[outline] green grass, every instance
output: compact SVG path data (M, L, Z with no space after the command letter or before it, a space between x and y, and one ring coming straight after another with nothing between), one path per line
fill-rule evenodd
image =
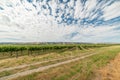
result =
M9 71L4 71L0 73L0 77L7 76L11 75L13 73Z
M70 79L75 80L93 80L95 72L94 74L94 70L99 69L99 68L107 65L107 62L108 64L110 60L114 59L114 58L120 51L120 46L112 46L110 47L106 47L98 49L95 51L100 54L97 54L92 56L79 61L73 62L65 65L57 66L59 67L49 69L42 72L37 73L33 73L33 74L17 78L18 79L13 79L16 80L72 80Z

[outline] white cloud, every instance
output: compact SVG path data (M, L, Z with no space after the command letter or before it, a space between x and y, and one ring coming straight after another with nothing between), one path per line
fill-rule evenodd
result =
M57 5L53 0L48 4L51 6L52 10L52 16L47 14L51 13L50 12L50 10L46 9L45 10L40 7L46 2L42 3L36 3L34 0L34 4L36 4L36 6L40 6L36 8L31 4L24 0L22 5L20 2L20 0L2 0L4 1L0 1L0 5L5 9L2 11L0 11L0 42L5 41L21 41L19 42L26 41L24 42L28 41L32 42L39 41L77 41L82 42L80 41L92 42L96 42L101 41L112 36L114 37L116 36L120 36L119 33L120 32L118 29L117 31L113 29L120 27L118 24L111 26L104 25L102 26L88 26L87 28L82 26L81 24L80 26L77 24L73 25L69 25L61 24L59 25L53 16L56 15L56 10L57 6L58 6L63 9L64 9L65 5L63 4ZM86 3L84 12L82 10L83 8L81 2L80 4L80 0L77 0L76 3L74 15L74 18L80 18L79 23L81 19L85 17L89 17L91 13L91 12L96 6L97 0L91 0ZM106 19L104 20L108 20L118 16L120 16L119 10L120 12L120 10L118 6L120 5L120 2L116 2L110 6L105 7L104 11L104 15L102 17ZM68 35L74 33L74 32L78 32L79 34L70 39L66 39L64 35ZM60 11L62 12L58 14L59 16L60 17L56 19L62 21L61 16L62 15L64 11ZM94 15L89 18L91 19L95 19L93 18L97 17L97 14L94 14ZM68 3L69 6L73 6L73 1L72 1ZM14 7L8 7L5 5L11 5ZM74 12L72 11L66 10L66 12ZM40 15L36 14L41 11ZM26 10L27 8L28 10L28 11Z
M119 9L120 5L120 1L118 1L113 4L109 6L105 7L103 11L104 11L104 15L102 16L106 19L104 20L107 20L120 16L120 7Z
M70 40L72 41L76 41L80 42L78 41L83 42L102 42L106 41L106 43L108 39L110 42L109 38L116 37L120 36L119 32L120 34L120 30L114 30L119 27L113 26L102 26L96 27L90 26L92 27L78 29L79 35L77 35Z

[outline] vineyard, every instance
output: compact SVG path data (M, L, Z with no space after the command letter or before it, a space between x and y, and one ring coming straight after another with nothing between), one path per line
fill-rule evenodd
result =
M12 57L16 57L16 58L20 56L29 55L35 54L34 55L42 53L48 51L46 52L51 51L63 51L73 49L77 49L81 50L91 48L95 48L100 47L109 46L111 45L103 44L66 44L68 45L64 44L47 44L43 45L0 45L0 55L6 56L7 55Z
M119 44L1 44L0 47L0 80L95 80L92 78L95 78L94 74L96 74L94 71L99 68L105 66L111 60L120 52L120 48Z

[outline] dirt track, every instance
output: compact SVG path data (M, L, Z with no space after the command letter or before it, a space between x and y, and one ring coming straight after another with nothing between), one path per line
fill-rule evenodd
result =
M40 67L36 69L29 70L22 72L18 73L8 76L7 76L0 78L0 80L10 80L14 78L16 78L20 76L23 76L31 74L35 72L38 72L43 71L47 69L59 66L65 64L79 60L89 57L98 53L94 53L92 54L91 54L83 56L73 59L61 62L54 64L46 66Z
M95 80L120 80L120 54L119 52L118 57L117 55L113 61L112 59L108 65L104 67L99 70L96 71L96 75Z
M57 59L47 60L40 62L39 62L28 64L21 65L13 67L6 68L0 69L0 72L13 70L18 69L24 68L27 67L36 65L44 63L56 61L66 59L70 59L83 56L87 54L85 53L83 54L82 54L78 56L71 56ZM89 52L89 54L90 54L90 53Z

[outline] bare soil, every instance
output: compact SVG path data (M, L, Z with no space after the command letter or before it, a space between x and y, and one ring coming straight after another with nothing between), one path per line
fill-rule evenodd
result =
M96 75L95 80L120 80L120 54L119 52L118 56L116 56L114 60L111 60L109 64L106 66L96 71Z

